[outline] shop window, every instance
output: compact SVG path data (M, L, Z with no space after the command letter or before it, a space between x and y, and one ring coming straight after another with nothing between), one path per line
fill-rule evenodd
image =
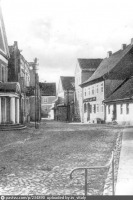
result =
M123 114L123 104L121 104L120 107L120 114Z
M129 114L129 103L127 103L126 106L126 114Z

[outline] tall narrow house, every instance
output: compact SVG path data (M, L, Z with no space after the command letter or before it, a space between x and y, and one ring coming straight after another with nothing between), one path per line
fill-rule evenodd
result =
M20 87L19 83L15 82L8 82L8 67L9 51L8 49L7 38L4 23L1 9L1 5L0 6L0 124L19 124L20 115L19 110L19 101L20 91ZM1 4L1 1L0 3Z

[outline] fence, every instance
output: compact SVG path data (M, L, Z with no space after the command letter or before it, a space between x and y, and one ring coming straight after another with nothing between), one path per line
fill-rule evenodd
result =
M111 158L109 162L107 164L103 166L99 166L85 167L75 168L75 169L71 171L70 175L70 179L74 178L72 176L73 172L81 170L85 170L85 174L84 172L85 178L85 195L87 195L87 189L88 181L87 183L88 170L95 169L101 169L108 168L109 170L109 168L112 164L112 195L114 195L114 152L112 152Z

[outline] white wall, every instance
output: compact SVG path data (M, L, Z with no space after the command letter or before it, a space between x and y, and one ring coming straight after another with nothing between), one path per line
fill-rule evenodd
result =
M83 88L83 99L92 98L92 97L96 97L96 101L93 101L89 102L92 107L92 113L90 113L90 122L94 122L96 119L97 118L104 120L104 104L102 102L104 99L104 81L100 81L102 82L99 82L95 84L90 85ZM84 117L84 122L88 121L87 120L87 115L84 111L83 113ZM95 104L96 106L96 112L95 114L93 108ZM101 90L101 84L103 88L102 92ZM92 93L92 89L94 89L94 93ZM97 108L97 107L99 107L98 111Z
M121 115L121 105L120 103L116 105L116 120L118 124L129 125L133 125L133 103L129 103L129 114L127 114L126 109L126 103L121 104L123 105L123 111ZM112 117L113 105L110 105L110 109L111 111L109 115L108 110L108 104L106 107L106 122L112 122Z
M106 122L112 122L113 112L113 105L111 105L106 105ZM110 114L109 111L109 106L110 106Z

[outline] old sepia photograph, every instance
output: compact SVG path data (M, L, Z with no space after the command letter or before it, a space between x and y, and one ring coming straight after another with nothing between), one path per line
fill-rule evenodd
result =
M41 199L52 200L56 199L71 200L81 200L89 199L89 196L133 196L133 0L0 0L0 200L15 199L21 199L25 200L36 199Z

